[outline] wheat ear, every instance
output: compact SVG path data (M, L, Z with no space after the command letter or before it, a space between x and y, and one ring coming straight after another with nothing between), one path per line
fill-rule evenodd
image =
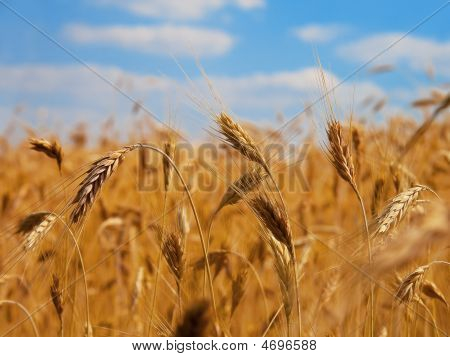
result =
M55 160L57 164L59 172L61 172L61 167L63 159L63 154L61 145L57 141L50 142L44 139L31 138L29 141L31 150L43 153L50 158Z
M434 192L431 189L423 185L416 185L401 193L394 197L384 208L380 214L375 220L375 226L371 235L372 237L389 232L391 229L396 227L406 214L410 207L412 207L417 200L421 192L426 191Z
M368 254L369 265L372 265L372 253L367 216L363 200L357 185L355 175L355 171L352 158L352 154L349 145L344 141L341 124L332 115L327 122L327 135L328 139L327 156L341 178L349 184L353 190L358 200L363 217ZM373 283L371 283L370 290L370 335L374 337L374 300Z
M216 123L219 125L219 132L222 136L223 141L240 152L243 156L252 161L261 165L269 177L275 188L281 202L287 218L288 216L288 212L286 204L280 189L270 169L268 164L264 158L256 143L246 131L228 115L222 111L215 118ZM302 327L301 316L300 299L299 290L297 284L297 279L295 279L295 287L297 299L297 309L299 324L299 335L301 335L301 325ZM294 276L297 276L297 265L293 263ZM287 223L289 231L291 231L290 224L288 218ZM294 249L293 253L294 261L296 261Z
M93 204L102 187L108 178L110 178L124 158L126 154L133 150L133 147L125 147L125 148L112 152L94 162L86 172L86 176L80 184L78 191L75 197L71 202L74 207L70 217L71 223L75 224L85 217L88 211Z

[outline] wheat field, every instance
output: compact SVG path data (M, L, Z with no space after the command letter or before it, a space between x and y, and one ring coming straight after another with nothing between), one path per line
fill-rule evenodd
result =
M190 158L182 152L183 137L143 115L124 141L107 129L99 139L90 133L89 127L74 129L69 140L25 128L26 137L21 143L10 143L7 132L1 137L0 156L1 233L0 240L0 336L445 336L450 333L450 225L450 123L448 94L431 98L414 103L423 114L420 122L405 116L390 117L375 123L353 116L337 117L331 109L322 121L312 118L323 133L304 125L301 145L307 144L307 153L300 163L266 154L265 147L270 142L286 148L291 139L286 131L257 127L223 111L212 114L209 122L215 130L208 143L221 148L216 156L203 155L197 143ZM301 168L301 179L290 177L293 167ZM205 188L205 182L215 183Z

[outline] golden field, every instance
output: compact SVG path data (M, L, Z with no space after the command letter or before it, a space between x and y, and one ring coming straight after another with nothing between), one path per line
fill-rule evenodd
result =
M382 123L370 124L356 116L335 121L332 112L322 123L313 118L319 130L309 130L307 124L296 127L303 132L296 152L280 157L264 154L268 143L286 149L292 138L292 130L261 129L219 112L210 121L221 141L212 136L209 142L217 147L217 155L205 154L198 143L189 154L179 149L182 138L148 118L141 119L124 143L107 127L98 140L89 133L89 127L76 129L68 142L52 134L40 141L42 134L27 128L27 139L18 144L9 142L7 133L1 138L0 157L1 233L0 242L0 336L408 336L447 336L450 332L450 263L450 120L447 97L418 104L424 115L421 123L405 116L386 118ZM288 161L306 148L306 154L302 162ZM118 152L123 146L145 143L153 146L133 146ZM248 180L234 181L246 174L251 173ZM186 183L182 185L177 169Z

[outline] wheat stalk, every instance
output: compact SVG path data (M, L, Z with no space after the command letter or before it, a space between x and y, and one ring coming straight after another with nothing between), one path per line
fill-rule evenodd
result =
M34 333L36 337L39 337L39 332L33 317L33 314L29 312L25 306L20 303L16 301L10 300L0 300L0 307L3 305L9 305L18 307L26 316L26 319L22 321L26 321L29 320L32 326ZM5 332L3 332L3 336L7 336L13 329L13 328Z
M369 264L370 266L372 263L372 250L371 246L367 216L363 200L357 185L355 175L355 171L353 163L351 150L348 144L344 142L341 125L331 114L327 122L327 135L328 139L327 154L329 160L335 168L340 177L350 185L354 192L358 200L360 207L362 213L365 231L365 236L367 243L367 249ZM370 290L370 335L374 337L374 300L373 283L371 283Z
M290 318L294 301L296 279L293 267L294 262L291 259L291 255L285 245L281 243L268 232L264 236L272 251L274 256L274 263L277 274L283 301L283 305L288 329L288 335L290 335Z
M251 137L238 123L234 122L232 118L222 111L221 113L214 118L219 126L219 133L221 133L224 141L229 145L237 150L246 158L261 165L269 177L275 187L283 207L282 208L283 214L286 218L285 222L290 236L292 236L288 215L287 207L280 189L267 163L255 142ZM297 306L299 335L301 335L301 313L299 293L296 279L294 279L296 295L297 297ZM295 262L295 250L290 248L290 252ZM297 268L296 264L293 264L294 276L297 276Z
M162 260L162 256L164 253L164 240L165 234L166 212L167 200L169 187L172 179L173 169L173 165L170 163L173 162L175 148L172 140L166 141L163 146L163 151L164 155L162 155L163 171L164 181L164 185L165 193L164 191L163 210L163 217L162 228L159 233L161 242L160 244L157 261L157 265L154 286L152 305L150 312L151 314L149 328L150 333L153 324L154 312L157 296L159 279L160 269ZM177 279L178 292L180 290L179 279Z
M232 303L230 316L232 317L235 313L236 309L241 301L245 292L248 276L248 271L247 269L244 269L240 270L236 277L232 280Z

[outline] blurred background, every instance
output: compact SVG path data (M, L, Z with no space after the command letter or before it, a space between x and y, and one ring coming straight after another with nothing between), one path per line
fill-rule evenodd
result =
M113 119L123 129L131 126L140 115L148 114L134 100L143 106L158 119L186 132L192 139L201 135L199 129L210 126L207 110L218 105L201 72L202 67L226 107L242 119L276 125L300 112L319 97L321 92L317 68L319 59L332 84L340 84L334 95L339 108L346 114L353 111L368 121L380 121L399 112L418 118L422 117L421 111L411 106L412 101L429 94L431 89L448 92L450 74L449 7L443 6L444 1L386 1L369 2L339 1L207 0L112 0L48 1L0 0L0 130L6 130L11 123L23 122L37 130L49 130L62 134L78 123L88 123L93 133L98 132L105 121ZM395 43L387 52L379 54ZM10 133L20 137L20 132Z

